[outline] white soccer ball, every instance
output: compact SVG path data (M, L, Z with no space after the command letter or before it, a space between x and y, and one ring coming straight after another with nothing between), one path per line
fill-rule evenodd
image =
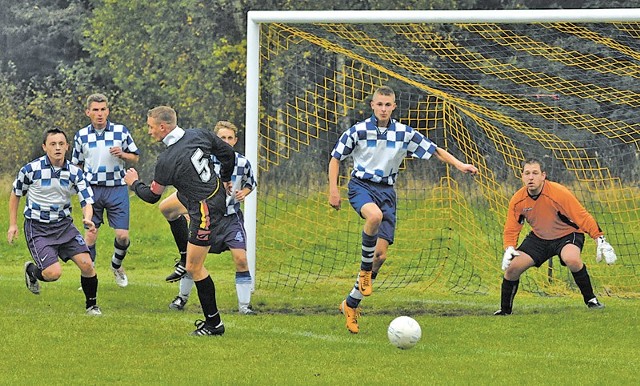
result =
M389 324L387 332L388 338L391 343L398 348L403 349L410 349L414 347L421 338L421 328L417 321L410 317L406 316L401 316L396 318Z

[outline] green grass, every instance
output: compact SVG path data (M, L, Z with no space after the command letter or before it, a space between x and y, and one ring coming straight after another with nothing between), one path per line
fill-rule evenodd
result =
M4 342L0 347L0 384L107 384L333 384L351 382L370 384L512 384L637 384L637 375L640 371L638 300L608 298L605 310L588 311L576 297L539 297L523 294L516 299L516 314L509 317L492 317L498 299L485 296L462 296L412 293L398 290L376 293L364 303L360 335L349 335L336 308L345 290L341 287L331 294L281 290L267 293L257 289L253 300L260 315L253 317L237 315L230 262L220 258L208 264L217 283L218 299L227 329L224 337L190 338L193 320L202 317L193 297L183 313L171 311L166 307L175 294L177 286L163 283L162 278L170 269L130 268L130 286L124 289L116 286L103 263L99 270L100 283L99 300L104 312L102 318L83 315L83 297L78 288L78 269L68 264L60 281L44 284L41 295L34 296L23 287L22 261L8 258L0 270L0 311ZM386 337L386 327L393 318L402 314L412 315L422 325L423 337L414 350L402 351L390 346Z
M523 292L516 297L515 314L509 317L490 316L499 305L498 295L460 295L408 288L378 291L364 301L360 335L350 335L337 308L353 279L336 279L334 285L308 285L301 289L257 289L252 298L258 317L237 315L233 268L230 254L210 255L206 264L216 283L218 302L227 331L223 337L203 338L189 337L195 319L202 318L195 293L184 312L170 311L167 306L177 292L177 285L164 283L164 277L171 272L175 249L166 223L155 206L133 201L132 247L125 263L131 285L123 289L116 286L108 267L113 233L106 227L101 232L98 249L99 303L105 314L101 317L85 317L78 268L68 263L59 282L42 284L42 293L37 297L25 289L22 268L29 255L22 238L13 246L0 242L0 322L3 340L0 350L0 384L266 384L270 385L350 383L384 385L451 384L526 384L635 385L640 373L640 299L604 298L605 310L588 311L578 296L542 297ZM394 317L404 314L414 317L422 325L423 337L414 350L397 350L387 342L386 327ZM0 212L0 223L7 224L5 209Z

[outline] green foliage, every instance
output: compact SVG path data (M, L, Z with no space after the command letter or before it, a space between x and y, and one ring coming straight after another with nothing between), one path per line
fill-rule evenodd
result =
M101 92L105 94L110 98L111 110L110 119L126 125L131 129L133 124L142 126L146 120L146 116L133 106L130 97L116 89L112 90L104 90L96 86L92 68L85 61L80 61L69 67L61 65L57 68L56 74L47 77L38 82L30 81L22 97L19 119L24 133L31 138L30 146L24 146L29 156L25 158L25 152L21 153L23 163L42 154L41 143L41 134L46 128L54 126L63 129L71 141L76 131L90 122L85 113L85 100L90 93Z
M6 74L0 77L0 124L13 135L0 138L0 173L13 173L17 166L40 154L40 135L44 127L56 125L72 133L87 122L84 112L84 98L92 92L102 92L110 96L112 107L111 120L127 125L134 133L134 137L144 153L139 166L146 178L150 173L157 149L145 136L145 111L155 105L167 104L177 108L181 127L210 127L219 119L231 120L241 127L244 121L246 36L246 14L247 10L410 9L446 9L557 8L561 7L596 8L630 6L625 1L579 0L565 2L538 0L497 0L480 2L476 0L408 0L394 1L378 0L356 1L331 0L322 2L290 1L225 0L214 2L201 0L155 1L151 3L140 0L32 0L26 1L0 0L0 70ZM297 62L283 63L279 70L305 81L304 74L296 74L310 52L302 52ZM623 78L620 82L631 82L631 78Z
M13 171L22 163L24 148L28 147L31 143L30 139L22 127L19 116L19 108L17 94L17 86L12 81L10 75L0 72L0 126L4 132L9 134L0 136L0 154L3 154L0 158L0 173L8 171Z
M87 1L79 0L52 0L26 1L0 0L0 59L0 68L4 64L11 62L18 64L17 71L21 79L28 79L32 77L40 78L55 72L56 67L60 64L72 65L76 61L87 56L80 43L81 26L88 14Z
M95 66L100 71L109 74L116 86L131 93L141 105L151 107L162 104L170 105L178 111L180 124L185 127L192 126L211 127L219 118L243 123L244 119L243 102L246 52L244 38L224 9L224 4L193 0L171 1L158 1L151 8L146 1L134 0L122 1L108 0L97 6L85 32L87 47L95 57Z

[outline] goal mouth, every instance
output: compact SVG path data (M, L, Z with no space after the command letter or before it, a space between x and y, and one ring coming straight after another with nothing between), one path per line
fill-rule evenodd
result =
M342 161L339 181L343 210L335 211L328 204L327 167L331 149L344 129L371 116L370 99L374 89L387 84L396 90L395 119L418 130L459 159L479 167L480 173L473 178L434 160L405 159L396 184L398 199L396 237L375 285L376 291L410 287L422 290L469 293L499 293L503 227L509 199L522 184L520 178L521 162L530 156L544 161L548 178L569 187L605 232L620 259L613 267L595 263L595 243L587 239L581 256L589 268L596 293L630 297L640 293L640 248L637 241L640 231L640 130L637 117L640 92L640 9L606 10L486 11L397 11L249 12L247 99L247 156L259 173L257 194L249 197L245 209L252 267L259 288L303 288L307 286L345 286L355 277L360 259L361 217L350 208L345 192L352 162ZM542 268L530 270L522 277L520 289L541 294L574 294L576 289L570 272L554 258Z

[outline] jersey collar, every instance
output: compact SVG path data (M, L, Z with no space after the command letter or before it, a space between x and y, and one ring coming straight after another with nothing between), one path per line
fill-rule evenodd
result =
M96 129L91 123L89 126L90 130L97 133L99 132L102 133L106 131L110 131L111 129L111 122L107 120L105 128L101 130Z
M44 157L44 162L47 167L52 168L53 168L53 166L50 159L49 160L49 156L45 154ZM61 168L61 169L68 170L69 170L69 167L70 161L66 159L65 160Z
M367 129L376 130L379 134L383 134L385 133L390 129L395 130L394 128L396 120L392 118L389 119L389 123L387 127L383 128L379 128L378 125L378 120L374 113L371 117L369 120L369 125L367 125Z
M169 134L162 139L163 143L168 147L174 144L180 139L184 136L185 132L184 129L183 129L178 126L176 126Z

